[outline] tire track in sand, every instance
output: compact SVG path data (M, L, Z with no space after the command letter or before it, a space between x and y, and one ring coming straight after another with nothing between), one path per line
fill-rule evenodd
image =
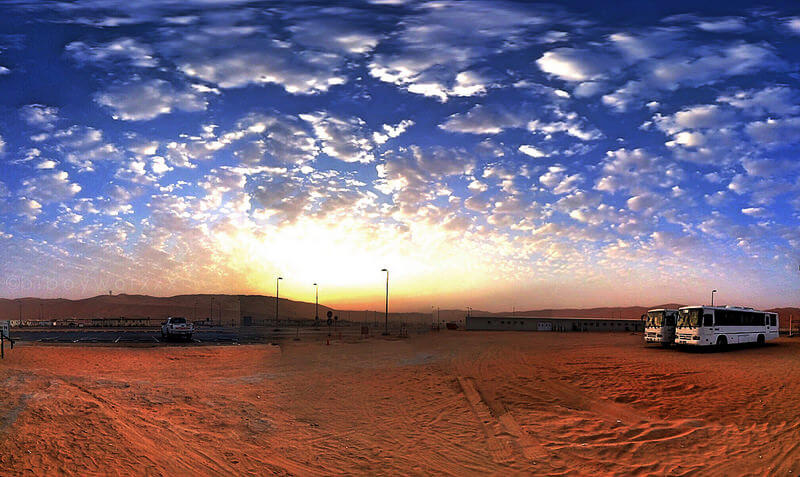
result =
M476 417L480 421L488 441L488 449L497 464L506 464L515 461L514 456L515 451L521 453L524 458L531 463L544 460L550 457L549 453L541 444L520 427L518 423L502 404L494 400L487 400L478 390L472 378L457 376L460 387Z

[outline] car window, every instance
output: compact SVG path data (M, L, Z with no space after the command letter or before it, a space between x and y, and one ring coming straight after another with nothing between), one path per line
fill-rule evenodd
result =
M186 319L184 318L172 318L171 322L174 324L184 324L186 323Z

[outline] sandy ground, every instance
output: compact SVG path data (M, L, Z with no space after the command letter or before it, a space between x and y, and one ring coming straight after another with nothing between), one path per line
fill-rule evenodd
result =
M776 345L717 353L691 353L644 347L638 336L623 334L449 332L395 341L374 340L331 344L289 342L280 347L268 345L143 348L26 345L13 349L0 364L0 475L459 475L797 475L800 471L800 341L781 339Z

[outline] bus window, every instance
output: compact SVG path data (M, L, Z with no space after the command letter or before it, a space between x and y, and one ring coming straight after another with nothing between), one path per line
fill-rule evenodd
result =
M704 314L703 317L703 325L701 325L705 327L709 327L713 326L713 319L711 314Z
M771 315L770 318L770 325L772 326L776 326L777 324L776 315Z

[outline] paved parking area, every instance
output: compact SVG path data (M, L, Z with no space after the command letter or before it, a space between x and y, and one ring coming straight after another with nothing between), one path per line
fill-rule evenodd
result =
M329 330L324 327L282 328L250 327L235 328L229 327L201 328L196 330L189 342L178 340L164 340L158 328L142 329L94 329L84 328L80 329L66 328L58 329L36 328L16 328L11 330L11 338L22 342L57 343L77 343L134 344L169 345L176 344L244 344L296 339L307 340L323 340L328 337ZM333 337L359 337L361 327L351 326L329 331Z

